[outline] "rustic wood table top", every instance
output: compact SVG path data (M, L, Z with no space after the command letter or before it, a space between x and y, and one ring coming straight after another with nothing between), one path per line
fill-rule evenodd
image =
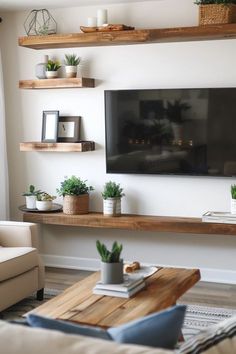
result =
M100 278L100 272L96 272L73 285L57 296L33 310L32 313L57 319L66 320L88 325L99 326L105 328L119 325L138 318L164 309L175 304L179 298L196 283L200 280L200 271L196 269L170 268L162 268L160 267L157 272L146 279L146 287L131 298L122 298L99 295L93 295L92 290L96 283Z

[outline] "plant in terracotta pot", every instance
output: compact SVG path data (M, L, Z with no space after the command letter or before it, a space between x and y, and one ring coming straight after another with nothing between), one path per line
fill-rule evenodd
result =
M58 70L61 66L59 62L58 61L48 60L47 64L46 65L46 77L49 79L53 78L57 78L58 76Z
M121 253L123 248L122 244L118 244L116 241L113 243L111 251L109 251L105 245L98 240L97 239L96 244L97 250L101 257L101 282L104 284L116 284L123 283L123 259L120 258Z
M199 23L200 25L223 24L232 23L236 21L236 0L195 0L195 4L199 5Z
M66 77L68 78L72 78L77 76L77 66L78 66L80 62L80 58L74 54L65 54L65 67Z
M56 196L53 196L49 194L46 192L40 192L42 193L38 193L36 199L36 209L43 211L50 210L52 209L53 203L52 203L55 198L56 200Z
M89 211L89 192L95 189L91 186L88 186L86 180L84 181L77 177L73 175L73 176L66 178L61 184L60 188L56 189L59 196L63 196L63 212L66 214L70 214L74 215L81 214L87 214Z
M104 186L103 193L102 191L103 203L103 211L104 215L111 216L117 216L121 215L121 198L126 195L123 192L123 188L120 187L120 184L112 181L108 181Z
M26 199L26 208L29 209L36 209L36 203L37 195L42 192L41 191L36 189L34 185L29 185L29 187L27 191L22 194Z
M236 184L232 184L234 185L231 185L231 212L232 214L236 214Z

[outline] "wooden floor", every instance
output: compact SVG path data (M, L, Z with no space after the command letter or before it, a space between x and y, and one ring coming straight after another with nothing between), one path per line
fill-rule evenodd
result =
M200 282L191 289L181 298L180 297L180 302L192 304L200 304L208 306L212 306L236 309L236 285L221 284L204 282ZM63 290L77 282L92 273L88 271L86 271L65 269L59 268L46 268L46 288L49 288Z

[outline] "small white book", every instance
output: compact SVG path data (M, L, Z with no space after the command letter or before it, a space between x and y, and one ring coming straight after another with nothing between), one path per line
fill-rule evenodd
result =
M130 290L128 291L118 291L105 289L101 289L93 288L93 294L110 296L117 297L128 298L132 296L138 292L145 287L145 283L143 280L143 282L139 284Z
M138 285L144 283L144 280L142 276L138 275L132 275L124 274L124 282L119 284L104 284L100 281L97 282L95 288L93 289L100 290L118 291L121 292L127 292L134 288Z
M236 214L232 214L229 212L211 212L209 211L204 214L203 213L202 220L203 222L222 223L236 224Z

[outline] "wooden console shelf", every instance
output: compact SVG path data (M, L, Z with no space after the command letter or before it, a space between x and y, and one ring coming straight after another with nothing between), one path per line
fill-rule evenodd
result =
M132 215L123 215L119 217L107 217L100 213L96 213L92 212L84 215L67 215L61 212L55 213L39 213L23 212L23 220L27 222L31 222L45 224L83 227L100 228L121 229L126 230L143 231L164 232L181 233L204 234L236 235L236 224L230 224L208 223L202 222L200 218L176 217L154 216Z
M91 151L95 150L95 143L91 141L82 141L84 142L72 143L53 143L33 142L28 142L20 143L20 151L39 151L44 152L42 151L51 152L82 152Z
M19 88L22 89L48 89L75 88L82 88L95 87L95 80L92 78L57 78L55 79L48 79L26 80L20 80L19 83Z
M99 32L89 33L81 33L59 34L44 36L30 36L20 37L18 40L19 45L25 47L35 49L66 48L77 47L100 46L125 45L147 43L170 42L192 41L236 38L236 24L227 24L225 25L195 26L193 27L184 27L157 29L145 29L122 31Z

